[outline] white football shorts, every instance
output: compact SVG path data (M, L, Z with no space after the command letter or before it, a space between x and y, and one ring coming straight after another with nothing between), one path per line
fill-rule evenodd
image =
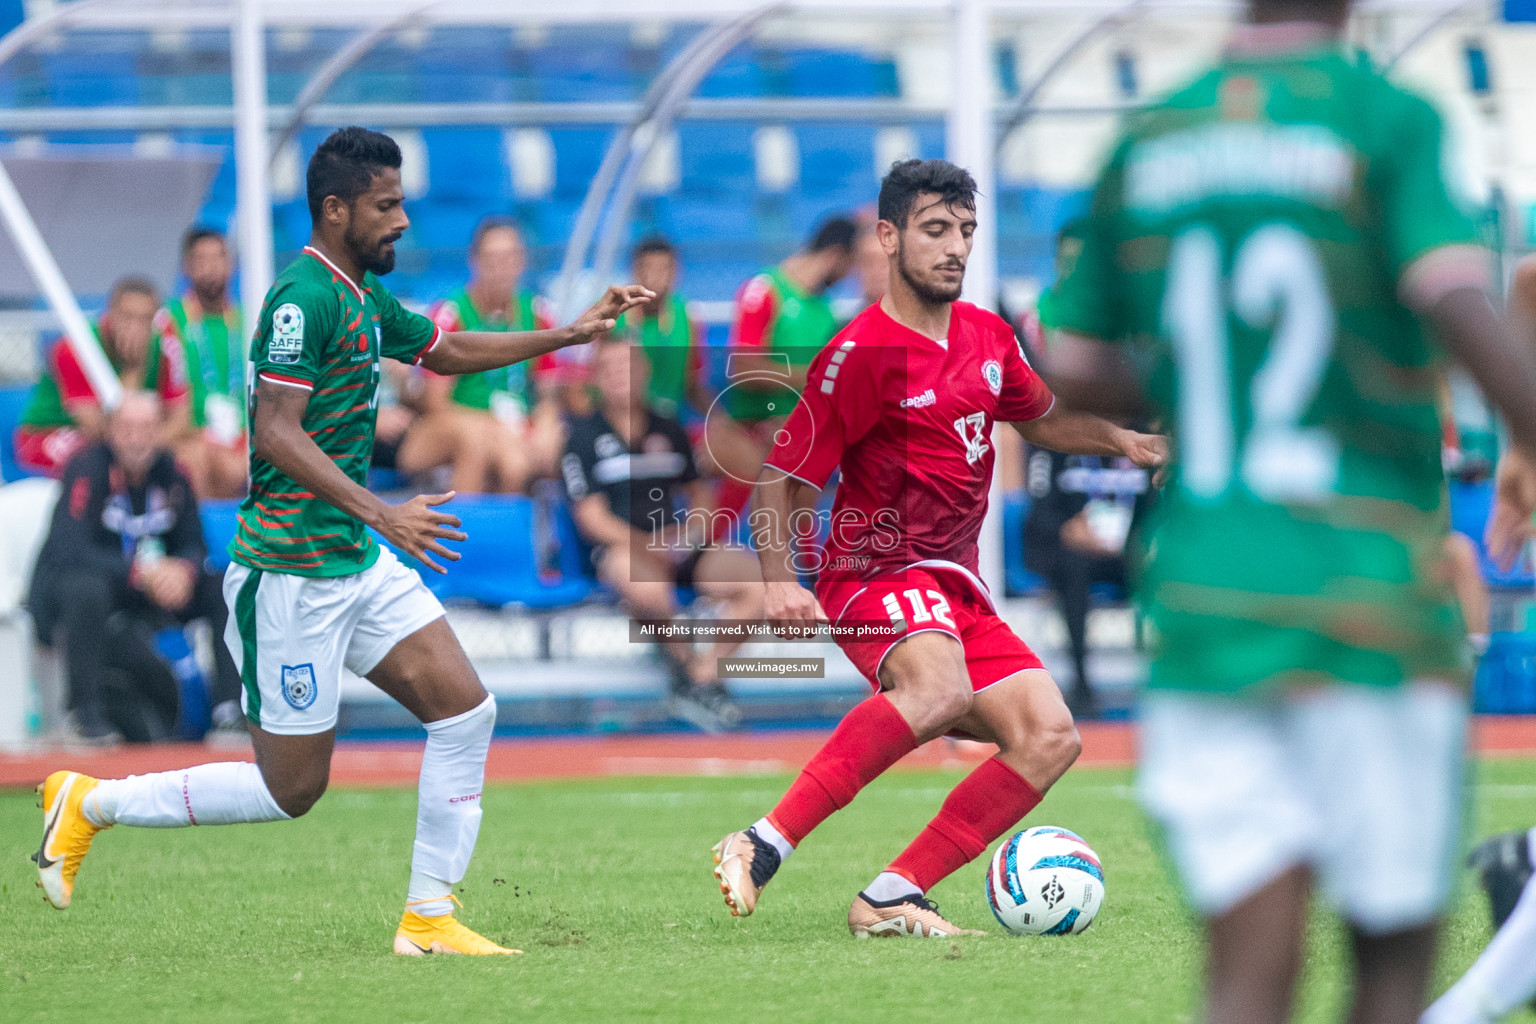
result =
M1163 829L1168 854L1194 908L1205 917L1225 913L1294 866L1309 865L1324 896L1349 924L1368 935L1386 935L1435 921L1450 894L1463 821L1469 698L1449 684L1422 683L1391 689L1339 685L1304 691L1267 701L1162 691L1144 695L1139 793L1146 811Z
M343 669L366 677L400 641L444 615L444 608L415 572L405 567L391 551L382 548L378 560L367 570L343 577L315 578L258 570L233 562L226 571L223 588L230 613L224 638L242 678L242 707L251 722L267 732L284 735L311 735L336 726Z

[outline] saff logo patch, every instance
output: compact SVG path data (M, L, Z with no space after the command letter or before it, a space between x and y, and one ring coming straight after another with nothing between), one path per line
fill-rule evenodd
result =
M300 711L308 709L316 700L318 688L316 682L312 662L302 665L281 667L281 687L284 700L293 708Z
M1002 366L995 360L988 360L982 364L982 375L991 393L995 396L1000 394L1003 381Z
M304 316L300 307L293 303L285 303L273 313L271 337L268 346L268 356L271 362L278 364L297 364L302 354L304 334Z

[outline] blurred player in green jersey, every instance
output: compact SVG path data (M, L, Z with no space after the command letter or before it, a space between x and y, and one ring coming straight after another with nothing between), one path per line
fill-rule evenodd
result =
M1151 527L1141 588L1158 638L1143 712L1141 798L1166 837L1166 850L1208 932L1207 1020L1263 1024L1288 1017L1310 893L1317 888L1349 925L1356 975L1351 1022L1408 1022L1420 1013L1458 842L1466 742L1465 635L1443 559L1449 524L1435 399L1445 350L1462 361L1510 420L1517 442L1536 452L1536 354L1516 342L1484 298L1491 271L1471 220L1442 180L1443 129L1434 110L1342 52L1348 0L1256 0L1217 66L1130 124L1097 184L1079 252L1048 307L1054 385L1065 402L1131 410L1140 395L1171 428L1179 458Z
M354 127L332 133L310 160L307 179L312 241L271 287L258 319L250 357L251 488L240 514L224 588L231 612L225 640L240 672L256 763L220 763L111 781L55 771L40 788L46 815L43 841L36 855L40 885L54 907L68 906L81 861L97 831L118 824L163 828L279 820L304 815L326 790L344 670L366 678L410 710L429 732L420 777L417 828L404 914L394 940L395 953L510 954L455 920L452 887L465 873L479 831L481 784L496 712L430 590L368 528L433 571L444 572L435 558L458 559L443 541L464 540L457 518L441 510L453 492L388 505L363 487L372 452L381 357L417 363L440 375L476 373L536 357L608 332L624 310L650 297L641 287L612 288L571 326L556 330L444 332L428 318L406 311L378 279L394 267L394 243L406 229L398 145L385 135Z

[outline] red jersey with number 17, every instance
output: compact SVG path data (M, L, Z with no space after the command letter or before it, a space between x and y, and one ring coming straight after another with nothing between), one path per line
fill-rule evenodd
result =
M995 456L990 438L994 422L1025 422L1047 414L1055 399L1025 360L1010 327L997 315L965 302L954 302L946 341L935 341L895 321L875 302L846 326L811 363L804 395L778 435L766 464L820 489L838 466L843 470L820 567L818 592L840 582L864 580L917 565L963 571L977 581L979 531L986 512Z

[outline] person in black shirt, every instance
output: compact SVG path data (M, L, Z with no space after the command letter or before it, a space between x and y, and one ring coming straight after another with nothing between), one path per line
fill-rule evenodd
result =
M1092 585L1098 582L1126 586L1126 539L1148 507L1153 491L1151 474L1123 458L1071 455L1035 448L1028 454L1026 486L1033 500L1024 524L1024 565L1046 579L1057 598L1066 625L1075 676L1066 697L1075 719L1096 718L1099 713L1098 703L1086 671L1086 624Z
M205 569L207 552L192 486L160 443L161 409L154 394L130 391L110 419L106 440L78 452L65 467L58 502L31 581L29 605L39 643L62 645L68 681L68 706L76 739L93 744L113 743L125 737L141 743L168 737L176 724L181 694L173 672L154 646L155 629L207 617L215 630L216 674L213 697L220 718L238 721L239 675L221 639L227 617L218 576Z
M648 363L629 341L610 337L597 341L591 364L592 381L599 395L595 413L573 422L560 466L578 531L588 545L597 575L615 590L628 613L644 624L665 625L678 613L677 588L688 588L722 605L718 619L752 621L761 619L763 596L755 558L751 551L710 546L712 511L696 466L688 436L680 422L654 412L647 403ZM737 725L741 715L717 676L717 659L733 652L740 642L718 643L696 656L689 642L660 644L673 670L672 712L709 731Z

